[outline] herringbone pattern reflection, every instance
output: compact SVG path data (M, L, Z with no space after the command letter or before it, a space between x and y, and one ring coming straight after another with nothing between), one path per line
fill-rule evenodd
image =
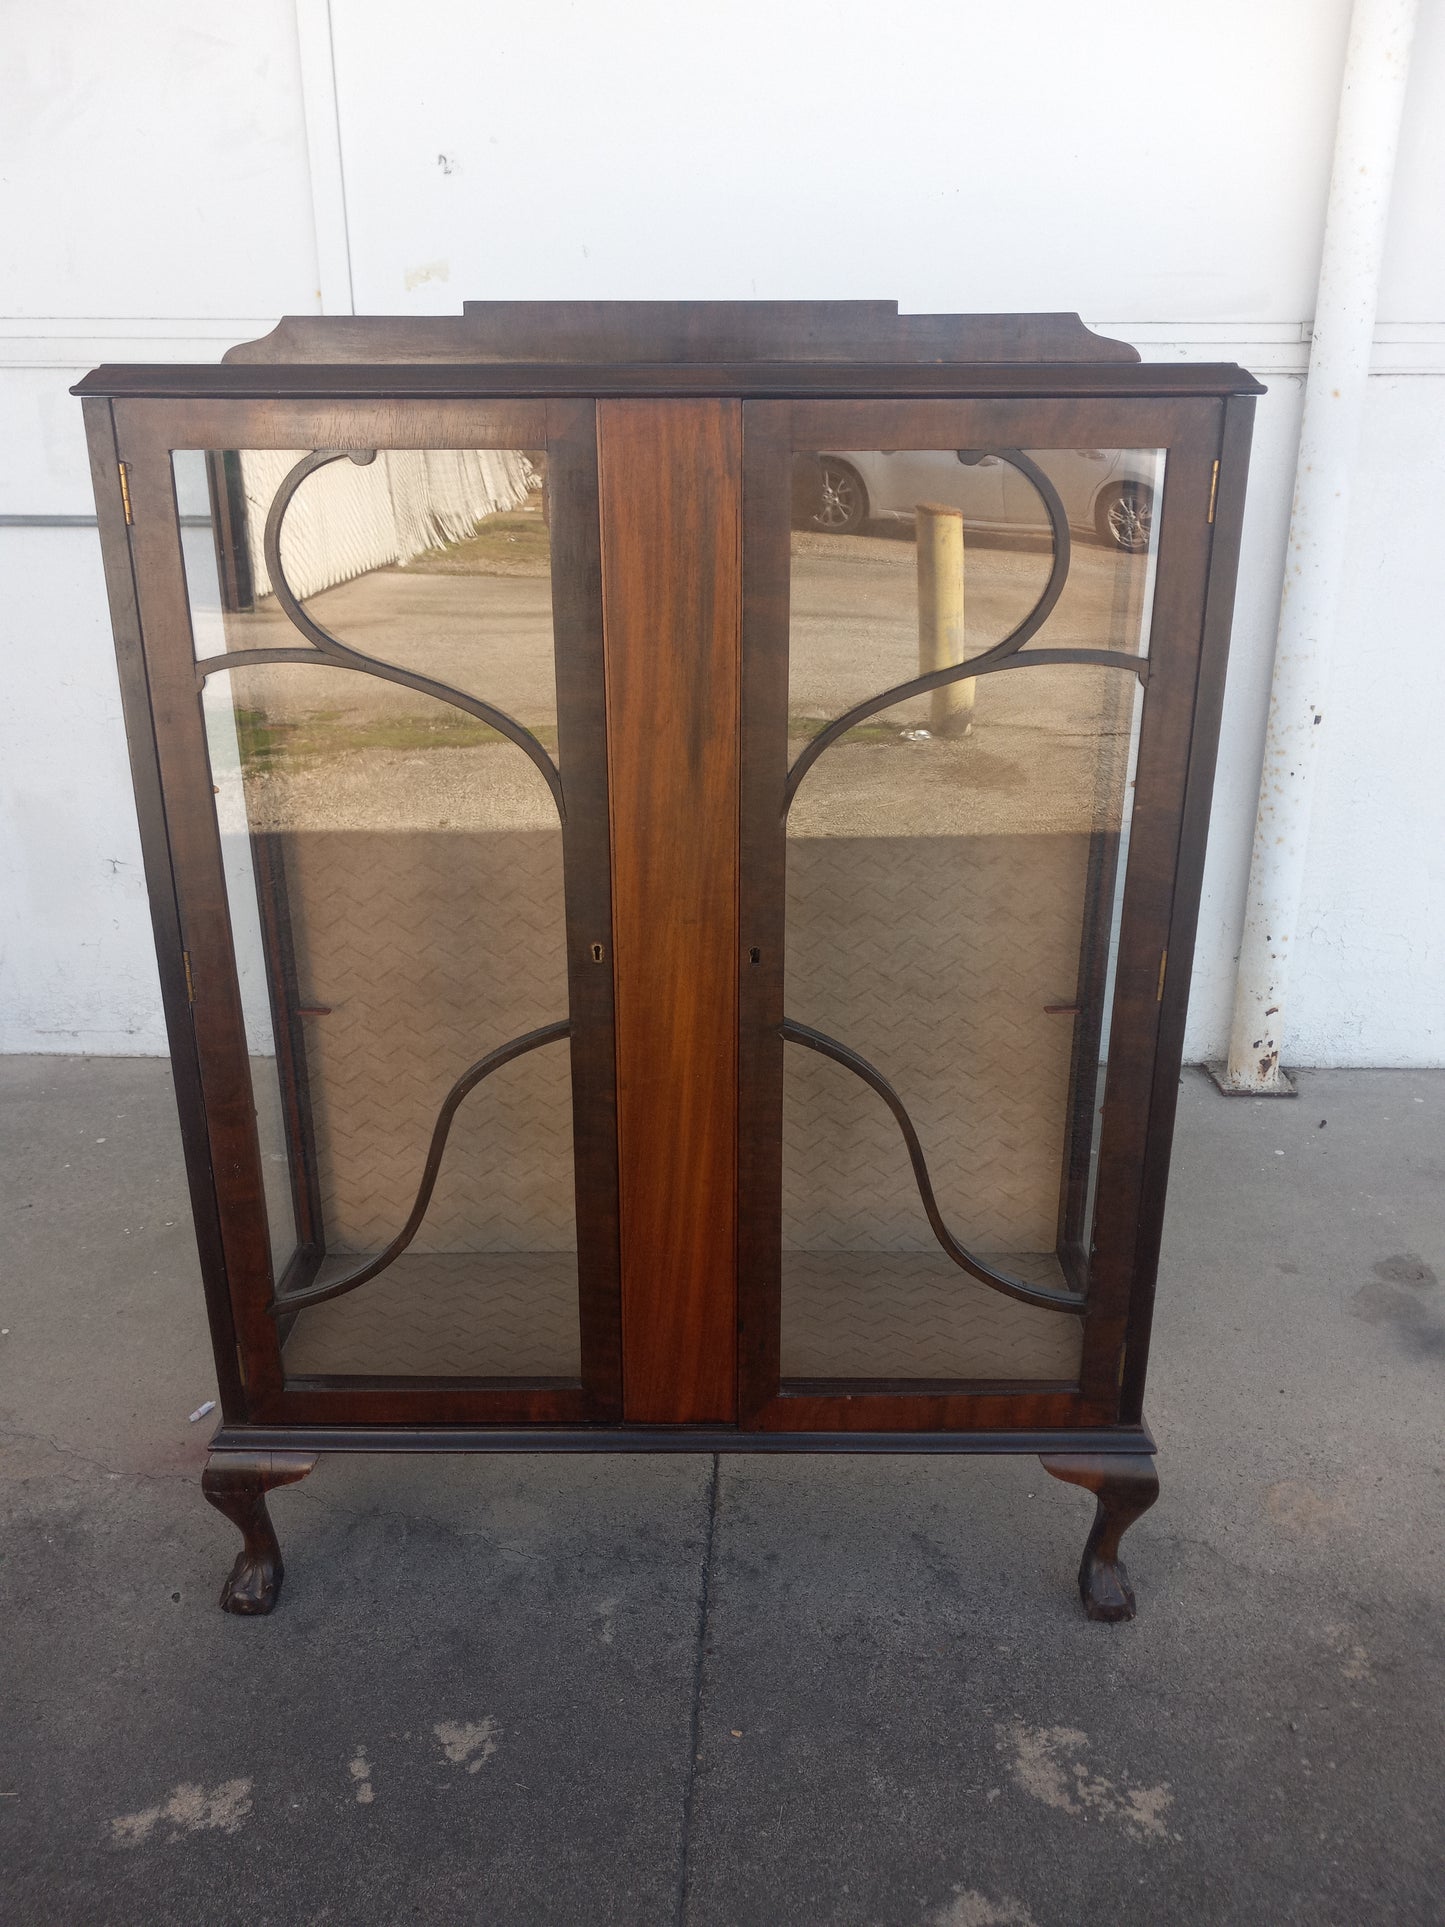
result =
M304 830L284 835L284 854L299 1003L326 1009L303 1019L328 1258L321 1279L388 1244L411 1212L439 1107L456 1078L489 1049L567 1012L560 831ZM576 1377L580 1369L569 1054L559 1043L502 1067L470 1094L453 1121L431 1206L412 1246L386 1272L349 1294L302 1312L286 1344L290 1374Z
M388 1243L411 1210L439 1106L456 1078L486 1050L567 1013L560 832L310 831L286 837L288 882L302 1002L330 1006L328 1015L305 1019L326 1238L330 1252L373 1252ZM504 1066L468 1096L455 1119L433 1199L414 1251L570 1251L575 1249L569 1055L560 1043Z
M860 1051L893 1083L916 1123L943 1213L964 1243L982 1252L1051 1251L1055 1245L1073 1027L1069 1015L1045 1015L1045 1005L1072 1005L1077 987L1087 836L1055 835L789 839L787 1013ZM845 1069L801 1047L789 1047L785 1061L784 1248L841 1251L922 1251L934 1248L901 1137L881 1101Z
M407 1253L365 1287L301 1312L285 1346L284 1361L288 1377L323 1375L416 1375L484 1377L577 1377L581 1370L575 1253Z
M943 1214L965 1244L1026 1281L1063 1284L1054 1251L1073 1029L1068 1015L1045 1015L1045 1005L1072 1003L1076 989L1088 838L1083 835L791 838L788 847L788 1013L860 1051L895 1085L917 1126ZM937 1250L897 1126L879 1098L843 1067L793 1046L785 1053L783 1372L791 1377L1010 1378L1072 1379L1077 1373L1082 1330L1077 1319L1010 1301L959 1270Z
M989 1289L957 1268L935 1248L932 1252L908 1253L788 1251L783 1258L782 1371L783 1378L981 1378L1073 1380L1078 1373L1082 1325L1076 1317L1024 1305ZM1001 1266L1027 1281L1059 1287L1064 1282L1052 1254L1000 1253Z

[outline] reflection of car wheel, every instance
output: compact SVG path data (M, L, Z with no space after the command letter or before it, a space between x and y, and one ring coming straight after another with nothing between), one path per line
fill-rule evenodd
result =
M1151 536L1153 504L1152 491L1142 483L1126 481L1106 489L1100 498L1096 512L1098 534L1121 549L1133 553L1147 550Z
M820 457L815 472L815 488L805 520L805 527L823 532L849 534L857 532L868 518L868 503L866 489L859 474L848 465L830 457Z

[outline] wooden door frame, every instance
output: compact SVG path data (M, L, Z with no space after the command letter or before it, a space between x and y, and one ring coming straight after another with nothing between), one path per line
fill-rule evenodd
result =
M731 1423L735 1416L737 769L740 593L741 407L735 399L625 399L599 403L598 438L615 940L623 1340L626 1419L639 1424Z
M403 1438L498 1449L584 1449L590 1441L640 1449L773 1449L765 1424L784 1426L777 1449L1028 1450L1037 1437L1123 1439L1139 1434L1151 1308L1239 541L1253 398L1234 369L713 368L683 369L347 368L105 371L88 385L85 411L177 1092L226 1430L277 1442L326 1432L337 1445ZM256 1207L254 1126L201 1041L224 1016L210 982L194 1014L185 984L229 953L229 924L204 832L210 781L195 756L191 647L169 457L172 447L485 444L479 431L440 438L452 410L494 425L494 446L548 446L556 483L567 470L575 515L554 522L554 588L561 697L563 628L578 638L571 666L601 697L602 595L594 395L656 396L669 390L681 396L734 395L745 402L741 767L742 921L736 932L741 1075L738 1370L744 1432L731 1434L728 1421L622 1426L612 976L568 939L573 992L607 1005L593 1062L574 1071L593 1093L592 1130L578 1133L579 1190L610 1199L610 1277L591 1298L591 1349L604 1366L591 1393L501 1392L451 1383L284 1391L267 1368L275 1331L256 1290L256 1254L236 1216ZM957 424L983 404L1013 413L1015 439L1047 446L1045 422L1071 418L1091 446L1122 408L1197 425L1179 441L1219 462L1218 476L1180 488L1176 460L1165 485L1171 528L1192 521L1195 593L1173 598L1196 675L1170 675L1171 741L1187 743L1187 780L1175 769L1174 837L1156 839L1170 860L1151 867L1146 921L1166 928L1169 966L1149 1050L1137 1053L1129 1093L1137 1159L1124 1175L1132 1209L1107 1296L1091 1314L1106 1368L1067 1391L982 1386L941 1397L879 1392L816 1398L767 1387L769 1298L758 1290L757 1250L769 1230L757 1179L768 1158L768 1112L754 1100L773 1043L756 1019L767 978L768 901L755 855L776 832L758 813L775 773L766 745L767 666L758 643L787 629L787 569L765 561L789 521L789 450L825 428L817 409L853 411L846 440L830 425L827 445L858 446L908 419L954 419L937 445L977 445ZM612 930L611 885L606 862L586 880L568 863L568 930ZM607 824L607 768L580 740L564 759L569 794L580 784L590 820ZM1171 447L1165 433L1118 435L1118 442ZM1205 486L1216 494L1213 522L1198 515ZM197 863L210 865L211 889L196 889Z
M87 410L153 915L226 1424L243 1425L587 1424L615 1419L621 1410L612 950L596 454L595 406L587 399L409 401L340 395L321 400L232 399L88 401ZM273 1304L274 1291L254 1108L177 512L172 451L238 448L547 448L549 463L553 580L573 1093L582 1373L577 1381L362 1378L285 1381Z
M1053 398L751 401L744 407L744 534L739 981L739 1423L745 1428L793 1432L1084 1427L1139 1423L1160 1222L1225 659L1252 397L1168 399L1117 394L1078 400ZM823 448L1077 447L1161 448L1166 452L1156 577L1099 1151L1098 1202L1080 1375L1068 1386L970 1381L918 1390L884 1380L786 1387L780 1372L781 1167L790 497L792 453Z

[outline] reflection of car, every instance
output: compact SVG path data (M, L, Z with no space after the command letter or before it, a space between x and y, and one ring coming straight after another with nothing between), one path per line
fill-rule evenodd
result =
M795 526L840 534L855 533L868 521L911 521L918 503L937 503L963 510L968 525L996 532L1047 533L1048 523L1042 499L1024 474L997 455L931 451L823 453L796 457L793 488ZM1095 534L1132 553L1149 547L1157 457L1150 450L1028 450L1057 488L1073 531Z

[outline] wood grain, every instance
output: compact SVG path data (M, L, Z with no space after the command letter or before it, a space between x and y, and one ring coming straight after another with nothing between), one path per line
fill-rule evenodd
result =
M616 991L625 1416L643 1424L732 1420L736 1403L735 1342L739 576L742 414L737 402L606 401L598 414Z
M212 1340L221 1410L227 1423L245 1418L248 1408L238 1360L236 1328L228 1289L216 1191L207 1138L205 1103L186 982L184 951L127 523L119 480L118 455L111 405L87 401L84 406L103 562L109 600L143 858L195 1233Z
M1019 363L1053 361L1138 364L1138 350L1091 333L1073 313L1027 314L900 315L893 301L478 301L466 301L462 316L372 317L287 316L268 336L228 350L228 364L421 362L648 363L738 361Z
M1210 817L1241 537L1254 408L1253 397L1236 396L1224 403L1219 476L1205 590L1200 660L1196 685L1171 919L1167 940L1168 964L1160 1012L1153 1088L1141 1179L1134 1270L1136 1284L1130 1303L1120 1413L1128 1421L1141 1415L1194 950Z
M739 1328L739 1423L751 1427L780 1390L781 1361L784 952L786 929L786 821L784 791L787 771L791 560L792 403L764 401L744 403L744 514L740 729L739 1147L738 1274Z
M488 362L468 358L449 364L439 361L384 365L291 362L278 364L103 364L70 390L81 396L188 398L431 401L516 397L690 396L977 397L1156 397L1264 393L1263 386L1234 364L965 364L744 362L587 364Z
M1152 1455L1059 1455L1045 1452L1040 1459L1045 1470L1059 1480L1081 1486L1097 1495L1096 1513L1079 1570L1078 1583L1081 1600L1090 1619L1112 1624L1135 1617L1136 1598L1118 1549L1122 1535L1158 1499L1159 1478Z
M595 460L591 404L410 407L389 402L305 409L277 403L120 404L114 412L118 436L102 454L107 487L116 458L127 460L135 522L119 532L134 553L144 648L135 724L152 717L158 770L171 818L160 823L152 862L173 888L177 949L170 987L173 1036L190 1037L200 1086L187 1144L214 1191L215 1249L202 1245L208 1292L227 1317L226 1343L215 1343L227 1417L295 1421L329 1417L339 1396L346 1411L376 1422L578 1423L617 1419L620 1409L620 1323L617 1285L610 978L591 961L591 944L608 939L606 798ZM551 452L553 543L560 585L555 605L559 746L566 766L570 997L577 1079L574 1101L583 1383L562 1389L355 1380L341 1392L285 1383L278 1322L271 1314L273 1277L245 1023L236 979L229 906L200 699L169 449L222 447L547 447ZM180 948L188 949L196 1004L190 1006ZM309 1280L293 1263L284 1286L297 1290ZM179 1095L186 1063L177 1053Z

